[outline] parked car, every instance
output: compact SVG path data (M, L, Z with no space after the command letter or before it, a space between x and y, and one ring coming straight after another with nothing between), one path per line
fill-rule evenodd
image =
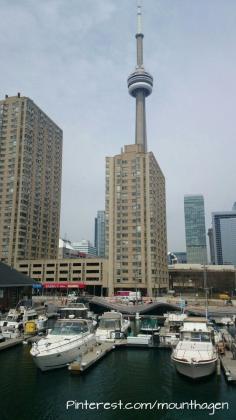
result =
M5 337L0 334L0 343L5 341Z

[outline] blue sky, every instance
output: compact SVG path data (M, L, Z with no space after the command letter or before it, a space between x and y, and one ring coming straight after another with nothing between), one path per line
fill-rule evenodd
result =
M13 95L18 92L33 99L64 131L61 233L74 241L84 238L93 239L94 219L97 209L104 209L105 165L105 156L111 156L119 152L121 147L134 141L135 102L128 94L126 80L135 65L136 0L0 0L0 29L1 75L0 96ZM210 226L211 211L229 210L236 199L235 185L236 167L235 163L236 147L236 74L236 0L143 0L144 58L145 66L154 77L154 92L147 100L147 120L148 146L154 153L166 177L168 240L168 250L185 250L183 199L184 194L202 193L205 199L206 227Z

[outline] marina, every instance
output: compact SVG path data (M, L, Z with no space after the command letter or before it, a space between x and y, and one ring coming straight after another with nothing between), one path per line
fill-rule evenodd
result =
M142 398L151 399L158 398L173 401L172 392L178 400L183 394L191 399L192 392L198 398L206 398L206 390L210 387L215 389L215 398L218 402L218 393L231 401L231 408L236 414L236 403L234 408L233 393L236 376L235 343L235 328L224 326L215 328L209 323L209 331L215 331L215 344L219 357L210 375L199 379L193 379L179 373L172 359L171 355L180 341L183 324L189 319L194 325L201 320L198 316L190 318L180 311L167 313L165 309L157 315L137 314L133 316L116 311L92 313L88 304L63 302L52 306L48 302L38 313L38 317L44 317L48 311L53 311L54 317L48 317L45 333L37 331L32 327L32 334L25 332L29 329L26 322L24 331L19 338L7 338L0 345L0 351L2 397L9 401L8 389L13 387L12 373L16 370L28 378L24 386L37 409L36 420L42 420L48 416L54 419L76 418L76 412L68 413L65 409L66 399L78 398L91 398L99 401L114 400L119 397L123 400ZM32 408L23 406L27 413L27 417L22 416L22 403L19 400L17 414L14 407L7 408L4 399L1 403L2 419L7 420L10 412L13 419L30 418ZM99 418L99 412L89 417L80 411L80 418L86 420ZM142 413L130 413L129 419L144 419ZM43 412L42 397L50 407ZM6 379L5 368L9 363L10 373ZM114 412L111 417L120 420L119 414ZM155 413L150 412L149 419L156 418ZM40 396L40 401L36 401L33 392ZM103 419L110 419L109 415L105 413ZM41 354L42 360L35 360ZM216 413L215 418L221 420ZM37 323L37 318L31 321ZM205 395L201 392L205 388ZM7 384L10 379L12 384ZM182 418L188 420L188 416Z
M0 350L9 348L17 345L23 342L32 345L31 353L34 359L37 360L41 352L48 356L55 354L55 357L62 357L64 348L69 349L71 341L71 352L74 345L76 351L70 356L71 360L65 361L64 365L76 362L79 356L85 360L84 365L92 365L111 350L117 347L126 347L166 349L172 350L179 342L181 329L188 319L194 323L201 321L200 328L204 323L204 318L195 317L187 318L187 314L176 312L164 313L157 315L141 315L138 311L134 317L130 317L127 313L123 316L125 305L119 304L119 308L123 306L122 312L118 312L114 310L108 311L99 316L94 314L90 309L94 306L82 303L68 303L67 306L63 305L53 307L54 312L57 316L52 319L48 316L45 316L51 304L46 304L43 312L41 304L39 312L29 309L27 313L32 314L34 319L25 322L25 332L14 338L4 337L5 341L0 344ZM235 340L228 328L224 326L215 331L216 340L219 354L222 342L227 352L235 346ZM89 341L83 344L80 351L72 342L77 343L76 335L80 332L90 337ZM47 333L46 335L40 332L38 319L48 320ZM8 316L1 321L1 329L6 328ZM228 316L227 320L229 326L234 325L234 321ZM230 365L232 370L235 362L234 360ZM165 305L164 310L170 307ZM59 363L58 368L64 364ZM80 367L83 366L80 359ZM192 324L192 328L194 328L195 324ZM230 359L229 356L224 359ZM9 313L13 313L12 309ZM30 329L28 324L30 321Z
M6 420L10 418L16 420L33 418L37 420L56 419L62 420L79 418L83 420L90 420L102 418L106 420L111 420L111 414L107 411L94 411L90 414L84 411L67 411L65 407L67 400L88 401L146 401L182 401L184 396L185 401L190 401L194 397L197 401L216 402L220 400L230 402L230 408L227 413L229 419L234 418L236 413L235 388L229 385L224 378L213 375L200 382L200 386L177 373L170 359L170 351L151 349L141 349L123 347L110 352L90 369L79 375L70 374L66 368L42 373L37 369L30 356L28 346L18 346L6 352L0 352L1 373L0 377L1 399L1 419ZM147 414L142 412L130 412L128 418L134 420L143 420ZM148 418L152 419L163 418L164 413L160 413L158 418L156 411L148 413ZM122 418L120 412L115 411L111 413L113 419L118 420ZM182 413L182 420L189 420L189 412ZM215 414L214 419L222 420L222 412ZM200 413L192 412L191 417L198 419ZM16 381L15 374L16 370L20 380ZM14 391L14 404L12 404L12 397ZM202 418L208 418L208 413Z

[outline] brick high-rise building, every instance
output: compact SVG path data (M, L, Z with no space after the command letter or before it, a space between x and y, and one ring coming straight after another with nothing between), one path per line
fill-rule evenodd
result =
M0 101L0 235L0 259L10 265L16 265L17 260L26 259L51 258L57 258L59 234L61 189L62 153L62 131L30 98L18 96L9 97L6 95L5 99Z
M144 69L143 60L143 35L141 29L141 9L139 5L138 10L138 30L136 35L137 43L137 64L135 70L128 78L128 86L129 92L136 100L136 121L135 144L124 146L124 150L116 156L106 158L106 255L109 261L108 267L109 271L108 287L110 296L118 289L141 290L150 296L168 288L166 218L165 178L152 152L147 151L146 121L145 108L145 98L152 93L153 77Z

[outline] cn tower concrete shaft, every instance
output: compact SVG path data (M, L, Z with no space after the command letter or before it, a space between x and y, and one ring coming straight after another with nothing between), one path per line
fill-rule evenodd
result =
M135 142L136 144L140 144L144 146L144 150L146 153L147 149L147 143L146 126L146 122L145 101L145 94L142 89L141 89L136 92L136 123L135 138Z

